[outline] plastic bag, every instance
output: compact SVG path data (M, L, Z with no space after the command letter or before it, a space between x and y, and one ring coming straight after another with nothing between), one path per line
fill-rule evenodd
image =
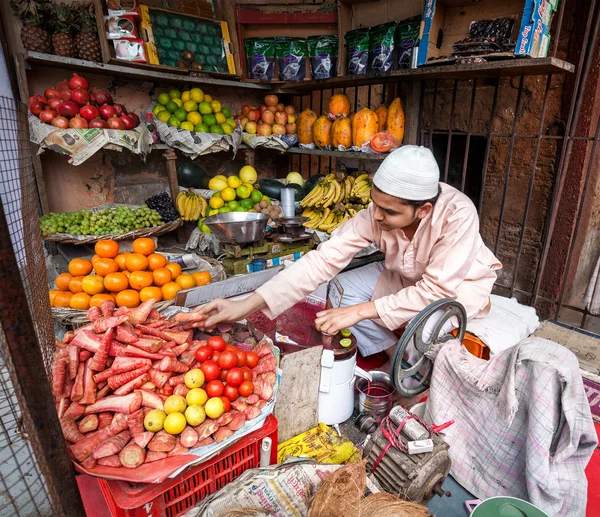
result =
M244 41L246 55L248 75L251 79L266 80L271 81L274 77L275 49L275 42L273 38L249 38Z
M420 33L421 21L421 16L416 16L404 20L398 23L396 41L396 46L398 49L398 69L406 69L410 67L414 48L418 46Z
M310 63L311 75L312 79L326 79L336 77L337 73L338 49L338 37L333 35L324 35L322 36L311 36L307 38L308 52Z
M348 57L348 61L347 66L349 75L358 75L367 73L369 58L369 28L363 28L347 32L345 35Z
M365 152L388 153L400 147L401 143L393 134L385 130L375 134L367 143L363 144L361 150Z
M393 68L394 60L394 54L396 27L396 22L390 22L369 29L369 67L370 71L379 72L387 72Z
M306 39L300 38L277 37L275 40L275 51L278 65L279 79L283 81L304 81L306 73L306 65L307 47Z

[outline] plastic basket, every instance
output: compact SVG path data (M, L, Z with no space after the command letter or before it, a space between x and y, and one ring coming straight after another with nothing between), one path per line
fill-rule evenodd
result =
M270 414L261 428L247 435L215 457L199 465L190 467L174 478L165 481L159 484L140 484L99 479L99 484L112 517L179 517L195 506L206 497L216 492L248 470L259 466L262 439L268 437L272 439L271 464L277 463L278 426L276 418Z

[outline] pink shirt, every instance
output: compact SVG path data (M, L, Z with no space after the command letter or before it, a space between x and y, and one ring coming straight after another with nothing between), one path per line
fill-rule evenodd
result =
M442 298L456 299L464 305L469 318L476 316L488 306L489 296L496 278L496 271L502 267L498 260L485 245L479 233L479 219L474 205L466 195L446 184L440 182L441 194L432 211L419 225L412 240L406 237L403 230L382 231L373 216L374 209L372 204L336 230L329 240L272 279L257 290L268 306L267 317L274 318L334 277L347 266L356 253L374 242L385 255L385 268L376 285L373 297L380 320L375 320L391 330L400 328L431 303Z

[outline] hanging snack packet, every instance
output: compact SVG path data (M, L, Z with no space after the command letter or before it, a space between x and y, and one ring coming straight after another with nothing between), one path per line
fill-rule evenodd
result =
M307 44L306 39L298 38L275 37L275 51L277 59L279 79L283 81L303 81L306 74L306 66Z
M326 79L336 77L337 73L338 41L338 37L333 35L324 35L322 36L311 36L307 38L308 52L310 63L311 75L312 79Z
M347 32L345 35L348 57L348 75L358 75L367 73L369 58L369 28L363 28Z
M249 38L245 40L245 47L248 75L252 79L264 80L271 81L274 77L275 47L274 38Z
M420 34L421 20L421 16L415 16L398 22L396 42L397 40L398 56L398 69L406 69L410 67L413 52L416 47L418 47Z
M385 72L392 70L394 62L395 32L396 34L396 22L391 22L370 28L369 33L369 41L370 63L369 70L375 72Z

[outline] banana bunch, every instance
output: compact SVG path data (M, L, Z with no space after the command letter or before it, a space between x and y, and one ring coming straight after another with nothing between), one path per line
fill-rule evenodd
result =
M364 172L358 176L354 182L348 198L351 201L355 201L359 202L364 205L368 205L371 201L371 183L367 173Z
M176 198L176 208L183 221L195 221L206 215L208 205L206 200L202 197L196 194L192 188L179 193Z
M305 217L309 217L308 221L304 223L305 227L329 233L329 234L352 217L357 214L357 210L350 204L344 204L340 203L331 208L327 207L322 210L310 207L305 209L302 214Z
M368 178L368 174L363 172L356 177L339 172L337 173L331 173L321 180L301 202L301 206L305 208L321 208L326 209L341 203L346 204L352 201L357 201L363 204L368 204L370 201L370 194L371 184Z

